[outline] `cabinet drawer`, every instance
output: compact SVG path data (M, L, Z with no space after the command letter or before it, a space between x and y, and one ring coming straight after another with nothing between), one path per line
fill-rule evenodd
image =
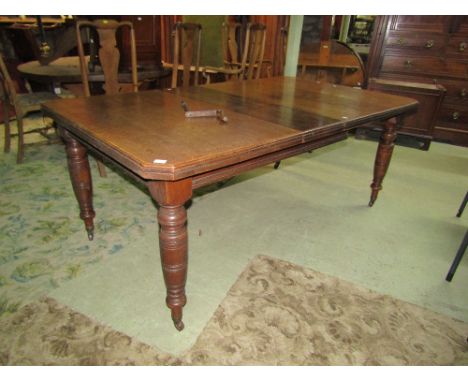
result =
M453 129L449 127L437 126L434 129L434 140L446 143L468 147L468 131L462 130Z
M446 47L446 55L449 57L456 57L462 59L468 59L468 36L463 36L461 37L451 37L448 41L448 43Z
M382 72L389 72L407 74L416 74L424 76L436 76L440 75L444 76L463 77L467 78L468 72L468 63L453 59L447 59L432 57L414 57L410 56L385 54L383 58L381 69Z
M446 103L458 104L468 106L468 81L458 80L448 80L440 79L442 80L437 79L436 82L441 85L446 89L446 98L445 96Z
M445 40L443 36L438 35L406 33L390 32L385 42L387 48L396 49L408 50L413 53L427 55L438 55L443 52L445 45Z
M460 130L468 130L468 108L455 105L448 104L444 102L439 112L437 120L437 125L443 126L447 126L459 129Z

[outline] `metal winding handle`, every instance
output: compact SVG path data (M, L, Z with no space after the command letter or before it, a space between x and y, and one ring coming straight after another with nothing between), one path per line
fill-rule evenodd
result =
M208 117L215 117L222 122L227 123L228 119L224 114L223 110L219 109L203 110L194 111L190 111L186 102L185 101L181 101L181 105L185 113L185 117L189 118Z

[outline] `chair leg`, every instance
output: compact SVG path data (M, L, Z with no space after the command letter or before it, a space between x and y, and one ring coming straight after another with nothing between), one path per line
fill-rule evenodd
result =
M461 244L458 250L454 260L446 277L446 281L451 281L458 266L461 260L462 259L468 245L468 229Z
M105 166L101 160L97 159L96 160L100 177L107 177L107 174Z
M278 168L280 165L281 161L276 161L274 164L274 169L278 169Z
M468 192L467 192L463 201L456 216L457 217L461 217L462 214L468 202Z
M10 112L9 105L7 100L2 100L3 105L4 121L5 130L4 133L5 134L4 141L4 152L6 153L10 152L11 140L10 120L9 113Z
M17 115L17 119L18 137L18 147L17 160L17 164L23 163L22 162L24 158L24 131L23 118L21 115Z

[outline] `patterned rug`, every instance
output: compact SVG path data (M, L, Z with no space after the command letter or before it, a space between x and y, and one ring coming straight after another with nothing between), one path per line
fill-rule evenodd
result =
M26 148L26 161L20 165L16 165L15 153L0 155L0 258L0 315L13 312L27 303L33 301L79 275L105 258L118 255L132 240L138 240L147 229L155 230L156 218L156 210L152 204L150 197L137 187L128 187L128 180L112 171L108 171L108 178L100 178L97 174L96 162L90 159L93 175L93 186L95 190L94 207L99 213L95 223L96 238L91 247L83 235L83 226L68 174L64 146L57 144L47 146L34 146ZM128 210L141 211L138 215L128 215Z
M95 237L92 243L87 240L69 177L64 146L60 144L27 146L24 163L16 165L16 155L14 141L11 153L3 154L3 128L0 128L0 316L14 312L23 306L40 298L86 272L107 259L121 255L130 244L144 237L157 235L156 208L147 190L117 169L109 165L105 179L99 176L95 159L89 158L93 181L93 204L97 215L95 219ZM215 184L195 191L194 197L201 196L218 188ZM26 129L34 128L42 124L42 119L26 119ZM34 136L27 136L27 143L35 142ZM138 211L137 215L128 211ZM12 131L16 129L13 121Z
M280 260L264 256L258 256L252 260L233 286L191 349L178 357L167 354L102 325L49 298L32 303L0 319L0 364L5 365L468 365L468 324L393 298L373 292L342 280Z

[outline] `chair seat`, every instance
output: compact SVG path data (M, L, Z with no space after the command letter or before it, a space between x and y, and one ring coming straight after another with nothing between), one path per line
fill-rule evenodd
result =
M211 74L215 74L218 68L210 67L209 68L211 69L207 69L208 67L199 66L198 70L200 73L203 72L207 72ZM172 70L174 65L172 63L164 62L165 61L162 62L163 68L170 69ZM178 71L182 71L184 70L184 66L182 64L178 65ZM191 65L190 67L190 71L193 72L194 72L196 67L195 65Z
M25 142L24 138L25 134L39 133L47 139L47 144L53 141L52 137L47 131L55 126L49 125L32 129L24 130L24 117L31 112L40 112L42 103L53 100L59 97L52 93L46 92L26 93L18 94L1 54L0 55L0 94L3 101L4 113L4 127L5 131L4 138L4 153L10 152L11 138L15 136L18 142L17 163L22 163L24 156L25 146L31 144ZM12 135L10 125L10 106L12 106L15 113L17 133ZM40 143L36 141L34 144Z
M242 68L238 68L234 69L235 68L221 67L216 67L206 66L204 71L205 73L214 74L220 73L225 74L230 74L234 75L235 74L239 74L243 71Z

